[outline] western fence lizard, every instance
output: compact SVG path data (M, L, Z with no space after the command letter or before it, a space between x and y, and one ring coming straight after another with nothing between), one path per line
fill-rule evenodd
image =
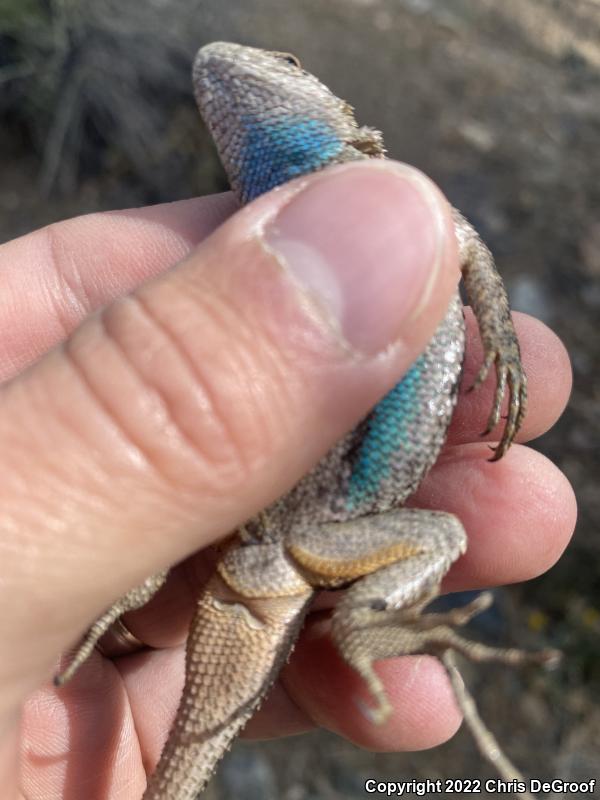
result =
M527 660L550 661L553 652L530 654L492 648L463 639L454 630L489 603L486 597L462 609L441 614L420 613L438 593L442 577L466 548L466 535L460 520L448 513L402 507L440 453L455 404L463 361L464 327L461 302L457 293L429 345L400 382L294 489L231 536L221 555L215 572L200 597L187 642L185 688L171 732L144 796L145 800L192 800L208 780L221 756L262 700L294 646L310 601L318 590L348 587L332 615L332 636L342 655L365 679L376 704L370 713L375 723L385 720L391 709L372 662L409 653L427 653L439 656L448 671L457 697L481 749L507 779L518 776L482 724L455 670L453 650L477 660L500 660L514 665ZM242 204L287 181L334 164L385 156L380 133L357 125L351 108L301 67L293 55L216 42L200 49L193 67L193 82L197 104L215 141L235 195ZM478 322L485 358L474 385L480 385L493 366L498 381L486 433L498 424L502 400L509 391L508 418L492 459L503 457L519 429L526 409L526 383L505 290L488 249L459 211L453 211L464 285ZM166 570L125 595L93 625L67 669L56 680L61 685L75 673L101 636L123 612L143 606L165 581Z

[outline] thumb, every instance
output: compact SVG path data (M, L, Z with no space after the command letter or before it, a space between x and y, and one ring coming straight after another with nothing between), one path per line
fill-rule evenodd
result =
M436 188L418 172L391 162L375 161L337 167L275 190L234 215L179 266L87 320L70 339L1 391L0 398L0 547L2 551L0 590L0 636L6 656L0 664L0 709L13 710L27 692L48 674L54 657L119 595L151 574L224 535L290 488L398 379L424 347L447 308L458 277L453 229L448 206Z

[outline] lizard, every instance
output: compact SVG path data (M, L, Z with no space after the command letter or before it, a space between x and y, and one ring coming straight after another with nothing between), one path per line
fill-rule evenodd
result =
M413 508L405 505L439 455L456 403L464 356L465 332L462 304L458 290L427 348L398 383L291 491L227 538L213 574L201 591L187 638L185 684L177 713L155 772L150 776L143 800L193 800L208 781L222 755L262 701L293 648L312 599L320 589L345 590L331 617L331 635L343 658L364 678L375 703L368 713L374 723L384 722L392 708L373 665L378 660L419 652L439 657L445 667L464 715L482 751L508 780L519 776L482 723L454 664L454 651L478 661L497 660L513 665L531 661L549 664L555 657L555 651L528 653L509 648L495 648L466 639L455 630L491 602L485 594L463 608L434 614L425 608L439 594L442 577L467 548L466 533L459 519L450 513ZM293 55L218 41L202 47L195 58L192 75L196 102L213 138L236 198L243 205L280 184L336 164L386 156L381 133L372 128L358 125L352 108L302 67ZM493 369L497 383L485 435L499 424L503 398L508 394L508 413L491 461L503 458L521 426L527 406L526 379L504 285L487 246L459 211L452 209L463 283L478 324L485 354L472 388L480 386ZM65 670L54 678L58 686L67 682L84 662L105 632L126 612L143 606L165 584L167 569L126 593L92 625Z

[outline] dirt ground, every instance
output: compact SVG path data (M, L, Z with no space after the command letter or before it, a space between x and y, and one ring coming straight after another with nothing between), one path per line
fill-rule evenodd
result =
M448 196L476 225L494 252L515 308L543 318L564 340L574 364L574 391L569 407L557 426L534 444L564 470L576 489L581 512L573 544L555 568L536 581L498 593L498 609L478 630L495 641L562 647L566 654L565 665L553 674L465 669L483 715L527 775L580 780L600 777L600 576L600 335L600 0L338 0L300 0L287 4L272 0L133 2L67 2L54 6L29 0L25 16L6 0L0 6L0 80L6 91L0 95L0 241L50 222L88 211L160 202L224 188L224 180L207 136L198 123L189 88L189 66L196 47L218 38L295 52L307 67L356 107L358 120L384 130L389 155L414 163L434 178ZM492 776L463 730L451 742L430 752L411 754L374 754L361 751L326 732L276 742L235 745L205 796L211 800L230 797L323 800L365 797L364 780Z

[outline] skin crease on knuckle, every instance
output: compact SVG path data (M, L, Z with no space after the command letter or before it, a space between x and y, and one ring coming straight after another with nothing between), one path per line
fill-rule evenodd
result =
M166 283L156 291L142 291L132 297L116 302L103 314L94 334L97 343L74 341L70 348L72 357L100 400L136 447L143 453L149 465L177 490L216 496L229 493L242 485L269 449L272 436L264 419L265 413L249 388L248 374L259 372L262 347L258 330L251 350L247 345L247 337L237 337L235 324L221 308L215 295L198 303L196 297ZM111 382L104 381L106 360L110 360Z
M250 474L259 472L277 448L283 448L295 431L292 422L302 415L302 395L294 391L303 374L307 379L313 354L299 360L303 344L289 329L284 332L286 306L285 290L270 277L264 254L252 242L240 243L227 236L228 231L220 231L167 277L152 282L135 292L134 301L118 301L104 316L104 326L141 378L165 402L183 439L206 465L198 477L211 494L228 494L244 486ZM306 318L298 320L297 329L307 328ZM260 302L270 300L267 314ZM193 474L183 478L197 480Z

